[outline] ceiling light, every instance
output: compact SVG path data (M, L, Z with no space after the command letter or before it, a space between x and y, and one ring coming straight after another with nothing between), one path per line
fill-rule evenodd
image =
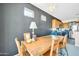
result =
M48 9L51 13L52 12L55 10L55 4L51 3L50 3L48 7Z

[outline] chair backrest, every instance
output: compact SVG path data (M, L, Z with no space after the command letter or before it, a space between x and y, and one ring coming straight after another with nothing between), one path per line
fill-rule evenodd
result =
M23 43L23 41L21 41L20 52L20 56L25 56L26 54L26 49Z
M17 37L16 36L15 40L18 50L19 57L20 56L25 56L26 54L26 49L23 43L23 42L22 40L20 45L20 43Z
M63 47L65 47L67 43L67 39L68 39L66 34L63 40Z
M54 40L52 39L51 49L50 52L50 56L52 56L54 48Z
M19 55L20 53L20 43L17 37L15 39L15 43L16 43L18 50Z
M57 56L59 52L58 51L58 50L60 47L59 43L62 42L66 42L65 39L67 39L67 36L63 37L63 36L59 37L58 36L57 41L53 40L52 41L52 42L50 54L50 56L55 55ZM55 46L55 44L56 44L56 45ZM55 52L55 53L54 54L54 52Z

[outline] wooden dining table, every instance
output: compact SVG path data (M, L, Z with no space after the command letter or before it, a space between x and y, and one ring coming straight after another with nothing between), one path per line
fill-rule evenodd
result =
M25 41L23 42L27 50L31 56L40 56L47 52L50 48L51 46L52 41L52 37L49 35L50 36L46 36L38 37L37 36L36 41L29 43L28 43Z

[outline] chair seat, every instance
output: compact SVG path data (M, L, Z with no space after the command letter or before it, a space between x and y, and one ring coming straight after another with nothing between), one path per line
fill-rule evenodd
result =
M27 52L29 51L26 51L26 56L30 56L31 55Z
M50 56L50 50L49 50L44 54L42 55L44 56ZM52 56L55 56L56 55L56 51L53 51L52 54Z

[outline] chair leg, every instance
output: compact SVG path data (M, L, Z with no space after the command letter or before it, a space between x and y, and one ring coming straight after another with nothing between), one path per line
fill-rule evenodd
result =
M66 47L65 46L65 50L67 54L68 57L68 52Z
M65 54L63 50L63 48L61 48L59 54L63 56L65 56ZM68 57L68 52L66 46L64 49Z
M61 55L59 56L64 56L64 54L62 50L62 48L60 48L59 54Z

